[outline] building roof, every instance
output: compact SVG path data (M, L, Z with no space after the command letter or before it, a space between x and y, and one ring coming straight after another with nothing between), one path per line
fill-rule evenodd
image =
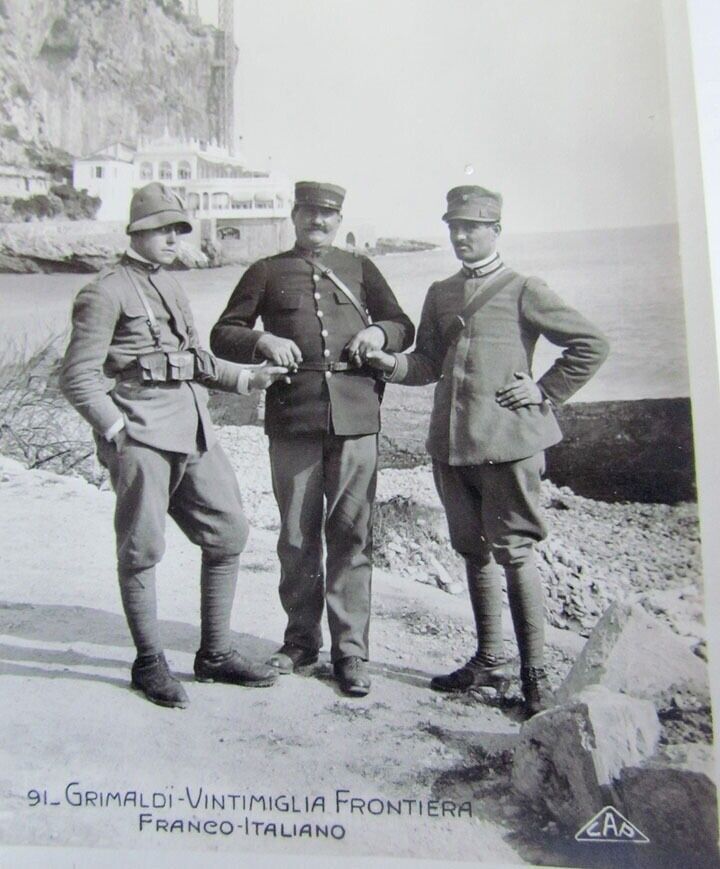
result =
M78 158L73 161L78 163L85 162L94 162L92 163L107 162L122 163L132 165L134 161L133 159L125 159L105 154L101 152L96 152L96 153Z

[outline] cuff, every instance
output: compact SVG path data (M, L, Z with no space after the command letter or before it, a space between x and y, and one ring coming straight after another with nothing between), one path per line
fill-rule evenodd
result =
M394 354L394 362L392 370L382 373L381 379L386 382L391 382L398 369L398 357Z
M113 439L115 435L125 427L125 422L124 417L119 417L103 434L104 439L109 442Z
M405 380L408 372L408 367L407 356L404 354L399 354L395 356L395 366L391 373L390 371L384 379L389 382L401 382Z
M250 383L251 377L251 372L246 369L241 369L238 373L236 388L237 393L244 395L248 395L251 391Z

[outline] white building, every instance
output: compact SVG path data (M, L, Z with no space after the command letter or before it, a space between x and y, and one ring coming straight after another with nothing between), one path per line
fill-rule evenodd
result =
M115 143L89 156L77 159L73 162L73 187L79 190L85 190L89 195L101 198L101 205L96 216L97 221L127 221L129 200L132 194L135 176L134 158L135 149L123 143Z
M32 168L3 165L0 169L0 196L10 197L14 199L21 198L25 199L38 194L46 195L49 191L52 181L50 174L41 170Z
M102 199L98 220L127 220L128 205L133 192L151 181L158 181L177 191L190 213L198 242L219 238L243 240L249 255L280 249L288 244L288 221L292 206L291 184L284 175L247 169L243 157L230 155L227 150L199 140L179 141L167 135L157 139L141 139L136 149L118 142L89 156L74 161L72 185Z
M288 179L280 174L249 170L241 156L231 156L226 150L198 140L178 142L167 136L157 140L140 142L135 158L137 187L152 181L159 181L177 190L194 218L219 220L218 229L233 225L233 220L247 220L255 218L288 218L292 207L292 196Z

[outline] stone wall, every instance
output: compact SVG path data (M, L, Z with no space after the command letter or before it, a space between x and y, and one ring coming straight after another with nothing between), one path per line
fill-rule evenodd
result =
M222 221L223 228L232 227L239 232L239 238L225 238L219 240L222 263L247 263L291 247L294 241L291 221L287 218L259 218L245 221L228 219Z

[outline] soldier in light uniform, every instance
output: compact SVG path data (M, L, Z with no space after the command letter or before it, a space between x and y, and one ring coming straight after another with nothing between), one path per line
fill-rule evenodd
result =
M607 343L600 331L548 289L540 279L523 277L504 265L495 247L500 233L501 196L478 186L461 186L448 192L445 219L456 255L464 264L458 273L431 286L425 299L415 351L397 357L380 350L367 353L368 362L384 372L387 381L418 386L437 381L427 446L432 457L435 482L447 516L452 546L464 557L478 638L478 650L462 668L433 679L430 686L440 691L464 691L477 686L505 687L511 671L503 655L501 620L502 586L497 564L503 569L520 656L521 679L528 715L537 713L550 701L544 665L544 621L542 589L534 558L534 544L547 536L539 507L545 449L562 438L552 407L570 398L595 372L607 356ZM565 349L549 370L535 383L530 374L535 343L540 335Z
M240 556L249 534L235 474L215 436L207 408L206 386L237 393L264 388L288 372L277 366L250 369L219 360L200 348L186 296L176 280L161 268L175 260L179 235L192 231L181 202L169 188L152 182L134 194L130 207L129 248L116 267L106 271L79 292L73 307L72 332L61 370L61 387L66 397L93 428L100 462L109 470L116 497L115 523L119 582L123 606L138 655L132 667L132 685L153 702L164 706L185 707L189 702L182 684L170 672L163 651L156 612L155 567L163 555L165 518L168 513L189 539L202 548L201 589L201 639L194 665L197 680L266 687L275 681L275 672L264 664L250 662L230 647L230 618Z
M269 662L282 674L315 663L322 643L321 618L326 603L334 671L342 690L351 695L365 695L371 686L367 670L371 567L371 510L375 495L382 386L362 361L370 349L402 350L412 343L414 330L376 266L366 257L339 250L331 245L339 227L345 191L337 185L298 181L292 218L296 233L295 248L257 262L245 272L211 335L211 347L218 356L239 362L266 360L295 370L290 383L278 382L267 393L265 428L269 436L273 485L282 520L278 548L281 566L280 597L288 619L283 645ZM323 566L323 530L327 557ZM254 328L260 317L265 331Z

